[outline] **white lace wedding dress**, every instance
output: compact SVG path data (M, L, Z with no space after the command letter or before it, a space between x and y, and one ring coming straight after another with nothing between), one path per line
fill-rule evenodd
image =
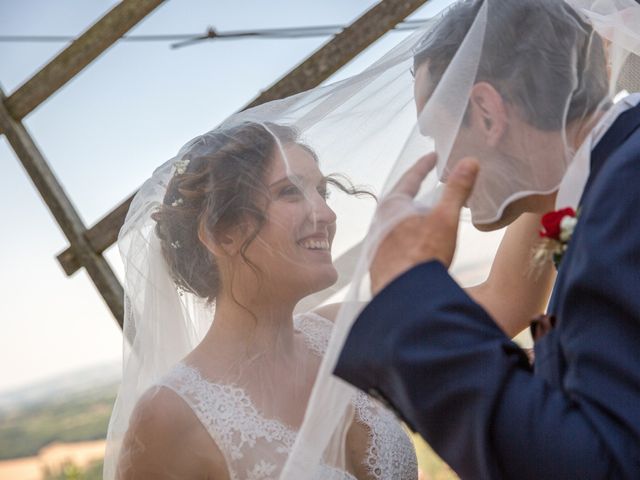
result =
M265 418L256 407L247 393L237 386L215 383L203 377L199 370L184 363L178 363L158 384L171 389L188 404L224 455L231 480L266 480L277 478L293 445L297 432L278 420ZM414 480L418 478L416 455L412 443L394 415L360 391L354 401L356 420L368 433L368 445L360 450L365 452L358 461L362 470L367 472L365 479ZM332 325L330 321L314 313L307 313L294 317L294 326L303 336L310 353L319 356L324 354L330 336ZM355 480L355 476L347 471L322 464L319 469L309 476L315 480Z

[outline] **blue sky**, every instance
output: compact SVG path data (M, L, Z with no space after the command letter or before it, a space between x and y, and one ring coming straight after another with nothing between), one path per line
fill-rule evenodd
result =
M132 192L151 174L153 168L172 156L189 139L216 126L329 39L316 39L211 41L176 50L169 49L169 43L117 43L26 118L25 123L87 225L92 224ZM3 136L0 141L0 215L4 225L0 242L0 391L11 389L51 375L120 359L121 333L87 275L82 271L68 279L54 258L68 243ZM131 32L139 34L204 32L209 25L225 30L335 24L348 24L377 2L367 0L297 0L208 0L172 0L161 6ZM118 2L103 0L23 0L19 2L0 1L0 34L79 34ZM8 96L66 45L59 43L0 43L0 85ZM387 35L332 78L331 82L362 70L407 35L396 31ZM431 0L412 17L426 18L448 4L451 0ZM112 247L106 255L116 271L122 270L117 252Z

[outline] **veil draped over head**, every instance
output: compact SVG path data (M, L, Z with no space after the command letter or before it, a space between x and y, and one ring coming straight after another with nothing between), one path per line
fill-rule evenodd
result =
M115 478L127 455L125 438L136 404L157 385L215 329L222 297L237 300L239 311L251 311L255 296L297 303L296 312L310 311L322 304L341 302L323 346L321 358L289 363L288 369L275 376L270 366L286 364L288 352L285 334L275 336L271 352L246 351L246 362L219 348L210 375L229 387L241 387L265 418L278 418L297 433L269 476L240 477L297 480L317 476L319 464L348 472L347 433L354 420L354 388L331 375L344 340L358 313L371 298L367 271L378 241L402 218L433 205L452 165L469 154L480 159L480 176L468 204L474 224L482 229L497 228L509 220L509 205L529 195L550 193L560 189L586 135L604 122L613 104L640 87L640 5L632 0L462 0L451 5L361 73L350 78L236 114L214 130L191 140L171 159L157 169L135 197L118 240L125 268L124 376L109 427L105 478ZM436 150L438 162L414 199L389 202L393 185L421 156ZM573 176L568 190L580 191L588 175L587 170ZM298 393L284 407L281 393L290 387ZM327 259L328 244L338 273L336 280ZM224 318L216 335L224 335L229 324ZM378 202L394 207L377 214ZM255 315L257 330L266 320ZM240 451L227 461L239 463Z

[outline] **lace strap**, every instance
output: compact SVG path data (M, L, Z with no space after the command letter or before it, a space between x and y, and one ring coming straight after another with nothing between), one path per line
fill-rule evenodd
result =
M304 335L305 341L310 350L319 356L323 356L327 348L333 327L333 323L326 318L314 312L308 312L294 316L294 327Z

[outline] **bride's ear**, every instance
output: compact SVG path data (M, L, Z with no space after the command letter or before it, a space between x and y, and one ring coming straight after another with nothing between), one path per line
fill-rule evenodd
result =
M501 94L490 84L486 82L478 82L472 89L470 98L472 122L480 128L484 135L485 140L488 146L493 147L497 146L506 132L508 123L507 112L504 100Z
M201 222L198 230L198 237L201 243L216 257L225 256L231 257L236 255L239 252L240 244L239 240L231 232L227 233L215 233L210 231L207 227L204 222Z

